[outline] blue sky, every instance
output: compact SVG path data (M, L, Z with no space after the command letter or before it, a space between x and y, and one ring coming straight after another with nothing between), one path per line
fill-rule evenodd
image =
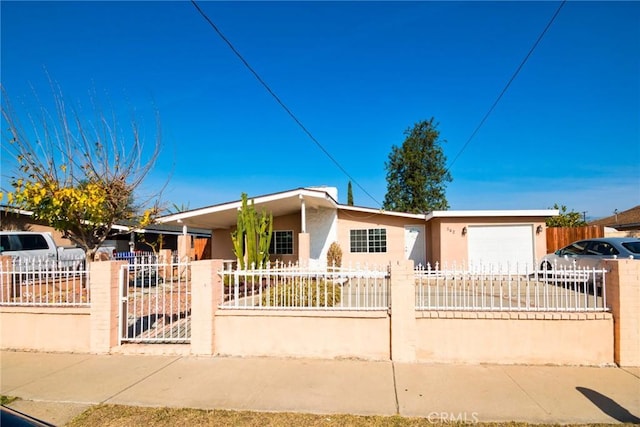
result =
M466 149L460 151L561 3L554 2L202 2L198 5L342 168L353 178L355 205L378 207L387 191L384 165L392 146L402 144L404 131L418 121L434 117L438 122L453 180L446 194L452 209L544 209L559 203L596 219L640 204L640 2L567 2L529 60ZM239 199L241 191L254 196L308 186L338 186L340 202L346 203L348 176L300 129L206 22L190 2L1 2L1 79L13 103L30 109L32 88L44 99L49 92L46 72L60 85L67 102L87 102L91 90L120 117L125 125L134 110L150 145L155 135L154 109L158 109L162 124L163 152L147 185L149 190L160 187L171 176L163 198L170 204L196 208ZM3 155L3 179L11 166Z

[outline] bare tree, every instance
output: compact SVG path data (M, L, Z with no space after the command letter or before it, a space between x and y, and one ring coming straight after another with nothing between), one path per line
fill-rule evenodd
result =
M38 100L36 111L28 111L22 116L30 126L24 127L21 118L10 102L5 87L1 87L2 93L2 117L3 121L2 144L3 155L14 161L11 175L3 177L3 187L7 181L10 188L1 188L0 196L5 197L10 206L32 211L36 219L43 220L86 251L87 259L91 260L100 244L105 240L115 223L124 222L133 227L143 227L153 222L159 211L162 188L145 197L140 193L142 184L153 168L160 154L161 142L160 122L156 112L157 129L153 146L145 150L137 122L134 117L126 134L121 129L114 113L107 115L99 106L94 97L90 97L91 108L88 114L79 107L67 105L57 84L51 82L54 109L52 115Z

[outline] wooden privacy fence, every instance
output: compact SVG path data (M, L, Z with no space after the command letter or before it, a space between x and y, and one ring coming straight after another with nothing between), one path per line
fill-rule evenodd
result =
M585 239L604 237L604 227L599 225L589 225L591 226L575 227L548 227L546 230L547 254L555 251L570 244L575 241Z
M196 260L211 259L211 238L195 238L194 243L194 248L193 259Z

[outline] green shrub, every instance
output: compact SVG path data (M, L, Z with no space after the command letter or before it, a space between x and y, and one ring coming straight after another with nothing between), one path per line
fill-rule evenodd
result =
M333 307L339 304L341 297L341 289L340 285L323 281L309 281L301 282L298 278L294 282L277 284L269 287L263 291L262 298L262 305L270 307Z

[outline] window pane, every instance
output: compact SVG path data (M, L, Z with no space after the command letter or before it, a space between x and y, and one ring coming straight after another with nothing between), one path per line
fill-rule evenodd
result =
M350 230L350 252L354 253L363 252L367 252L367 230Z
M640 242L624 242L626 243L622 243L622 246L631 252L636 254L640 254Z
M572 254L579 255L584 253L587 242L583 241L579 242L577 242L565 248L566 249L562 252L565 254Z
M274 231L272 237L269 250L269 254L276 254L289 255L293 254L293 231L287 230L289 231Z
M22 250L44 250L49 249L45 239L42 235L37 234L33 235L18 235L22 245Z
M386 229L357 229L355 230L350 230L350 251L353 253L360 253L365 252L374 253L387 252L386 241Z
M370 229L369 232L369 252L377 253L386 252L386 229Z

